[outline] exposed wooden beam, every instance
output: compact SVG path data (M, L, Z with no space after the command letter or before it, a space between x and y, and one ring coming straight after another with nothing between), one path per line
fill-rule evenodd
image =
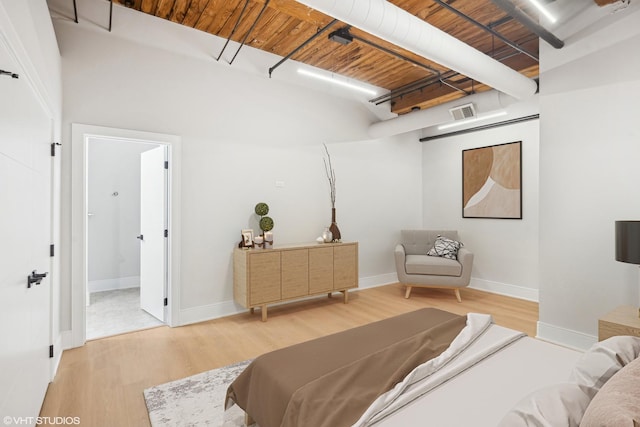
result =
M333 18L315 10L294 0L271 0L268 7L272 9L316 26L321 27L327 25ZM256 3L260 4L264 4L266 0L255 0Z

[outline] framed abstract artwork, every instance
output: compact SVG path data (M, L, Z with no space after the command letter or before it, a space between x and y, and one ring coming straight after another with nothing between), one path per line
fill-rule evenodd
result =
M462 151L462 181L463 185L462 194L462 218L488 218L511 219L522 219L522 141L465 150Z

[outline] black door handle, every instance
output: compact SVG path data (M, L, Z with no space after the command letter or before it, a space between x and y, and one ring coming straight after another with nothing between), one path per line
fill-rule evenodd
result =
M141 234L136 237L136 238L142 241L144 240L143 235L144 234Z
M41 284L42 279L46 277L48 273L47 272L43 273L37 273L37 270L33 270L31 274L27 276L27 287L30 288L32 284L39 285Z

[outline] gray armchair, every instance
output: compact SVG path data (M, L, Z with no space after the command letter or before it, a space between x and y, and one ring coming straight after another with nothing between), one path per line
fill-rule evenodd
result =
M438 235L459 241L457 230L401 230L401 240L395 249L395 260L398 278L401 283L406 285L405 298L409 298L413 287L449 288L454 289L457 300L461 302L459 288L469 286L473 261L473 253L463 246L458 251L457 260L450 259L442 257L428 256L427 252L432 248Z

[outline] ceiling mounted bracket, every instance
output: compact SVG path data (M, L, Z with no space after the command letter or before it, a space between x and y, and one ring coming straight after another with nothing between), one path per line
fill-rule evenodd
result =
M349 32L349 26L337 30L329 34L328 38L332 41L345 45L350 44L353 40L353 36Z
M216 59L216 61L219 61L228 44L235 32L244 14L248 4L249 4L249 0L246 0L244 5L235 24L233 28L222 49Z
M440 78L439 81L441 83L448 87L449 87L457 91L461 92L465 95L470 95L474 93L472 89L472 91L467 91L461 88L459 88L452 84L445 81L444 79ZM473 88L473 82L472 84L472 88Z
M232 58L230 62L229 60L229 65L231 65L234 61L243 46L244 46L247 39L255 27L262 16L268 5L270 1L271 0L266 0L260 12L255 20L244 37L238 49Z
M331 22L319 30L312 36L292 51L281 60L268 70L270 79L271 78L273 71L277 68L283 63L290 58L307 45L322 34L339 20L333 19Z
M0 76L3 75L9 76L14 79L18 79L19 77L20 76L16 73L13 73L13 72L0 69Z

